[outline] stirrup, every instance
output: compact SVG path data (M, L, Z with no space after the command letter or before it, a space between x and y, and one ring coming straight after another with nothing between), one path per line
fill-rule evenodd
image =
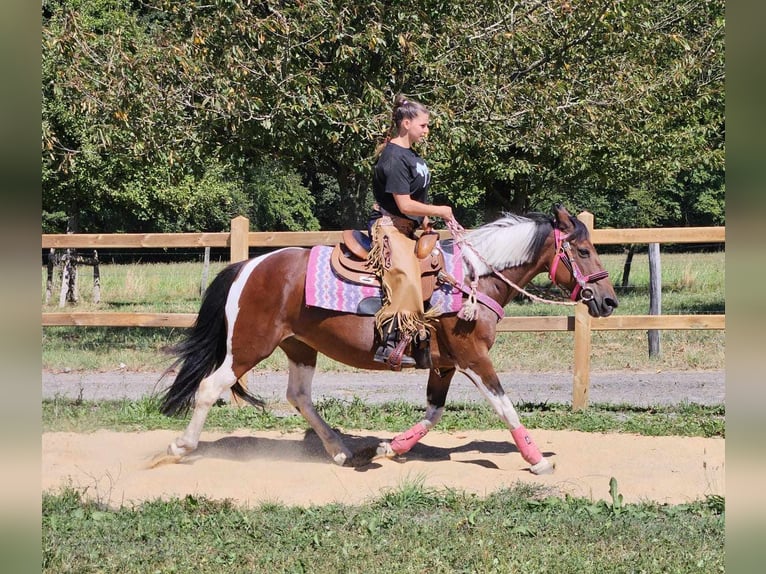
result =
M404 354L406 348L408 343L408 338L402 338L394 347L393 341L389 340L385 341L375 352L374 361L386 364L391 370L398 371L405 367L416 367L416 360L409 356Z

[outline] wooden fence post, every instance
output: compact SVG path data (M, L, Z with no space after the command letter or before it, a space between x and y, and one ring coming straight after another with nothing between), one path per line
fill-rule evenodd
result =
M572 406L574 411L587 408L589 400L589 381L592 337L591 328L591 318L589 314L587 305L579 302L575 307L574 346L574 366L573 395Z
M650 304L649 315L661 315L661 301L662 297L661 286L662 281L661 272L661 264L659 243L650 243L648 246L649 270L649 290ZM648 351L649 357L659 357L661 353L661 338L660 331L655 329L650 329L647 331L648 343Z
M232 263L248 259L249 255L249 219L243 216L238 216L231 221L230 250L230 260ZM232 393L231 400L232 405L238 407L242 407L248 404L236 395ZM247 392L247 379L245 374L238 382L243 389Z
M583 211L577 215L577 219L579 219L588 229L589 233L592 233L594 228L594 218L593 214L587 211Z
M573 410L580 410L588 407L589 397L589 379L592 341L591 320L587 306L581 303L575 306L573 388ZM594 215L584 210L576 216L588 229L591 234L594 227Z
M230 250L230 260L232 263L248 259L249 255L249 219L243 216L238 216L231 221Z

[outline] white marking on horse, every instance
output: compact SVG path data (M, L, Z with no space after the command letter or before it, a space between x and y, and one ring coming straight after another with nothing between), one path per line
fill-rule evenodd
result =
M467 376L485 397L508 427L511 430L521 426L521 422L518 413L507 395L498 396L487 388L476 373L470 369L460 371Z
M437 407L429 403L427 406L425 417L421 422L429 429L434 427L439 422L442 417L444 411L444 407Z
M290 249L301 249L294 247L287 247L255 258L247 262L236 279L232 284L229 291L225 307L225 313L227 320L227 353L223 363L231 368L233 361L231 352L234 328L240 307L239 301L242 293L251 275L258 265L268 258L282 251Z

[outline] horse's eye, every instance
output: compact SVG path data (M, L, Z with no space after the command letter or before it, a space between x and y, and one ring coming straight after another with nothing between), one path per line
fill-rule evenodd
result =
M578 248L577 251L579 256L583 258L586 258L590 256L590 251L587 249L582 248Z

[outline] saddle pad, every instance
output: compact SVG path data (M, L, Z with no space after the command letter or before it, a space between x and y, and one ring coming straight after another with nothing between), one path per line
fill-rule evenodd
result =
M312 247L307 268L305 291L306 305L343 312L356 313L360 303L369 297L380 298L382 289L376 285L357 285L341 280L332 269L330 263L333 246L320 245ZM432 295L430 302L432 309L440 308L442 313L457 312L462 306L463 293L447 285L441 285ZM458 257L453 252L453 242L439 243L444 256L444 270L461 284L464 276L462 260L459 256L459 247L454 246L454 250L458 252Z

